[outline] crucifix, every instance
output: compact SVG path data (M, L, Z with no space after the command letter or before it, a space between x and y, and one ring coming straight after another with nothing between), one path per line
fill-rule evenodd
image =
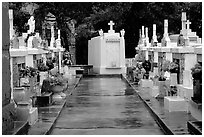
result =
M188 19L186 23L187 27L187 30L190 29L190 25L191 23Z
M116 24L112 22L114 21L109 21L111 22L107 24L110 25L110 31L113 31L113 25L114 25Z
M168 34L168 20L166 18L164 21L164 34Z

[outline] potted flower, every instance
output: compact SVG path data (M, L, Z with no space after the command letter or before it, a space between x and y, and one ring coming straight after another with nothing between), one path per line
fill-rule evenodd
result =
M64 86L63 81L63 77L59 74L56 75L51 77L50 80L51 87L51 91L54 93L62 92L63 90L63 84Z
M67 88L67 84L66 82L61 74L57 73L56 75L50 77L50 81L51 89L50 87L51 92L52 92L54 93L52 97L53 99L53 101L57 102L61 100L67 96L62 92Z
M200 103L201 101L202 103L202 67L198 62L192 69L191 67L191 72L193 79L193 95L192 100L193 100Z
M38 70L36 68L30 67L29 68L29 80L30 86L33 86L37 81Z
M19 71L19 86L22 86L30 84L29 83L29 70L26 68L20 68Z
M19 71L20 82L20 86L24 85L28 85L30 82L30 85L33 85L35 81L35 79L33 79L37 77L35 77L37 74L37 69L36 69L32 67L27 67L25 68L21 68Z
M41 60L40 62L37 66L39 71L42 72L48 71L49 67L48 69L48 65L47 67Z
M48 70L50 70L54 68L54 64L52 59L50 58L46 61L46 65L48 68Z

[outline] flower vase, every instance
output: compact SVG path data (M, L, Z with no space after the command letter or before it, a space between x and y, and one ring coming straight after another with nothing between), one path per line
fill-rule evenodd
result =
M63 86L59 85L55 85L51 87L51 91L54 93L59 93L63 91Z
M24 78L20 78L20 86L23 86L29 84L29 77L22 77Z

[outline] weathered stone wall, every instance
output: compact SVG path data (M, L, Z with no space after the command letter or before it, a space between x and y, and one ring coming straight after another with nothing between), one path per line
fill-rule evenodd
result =
M14 104L10 103L11 93L11 89L10 78L11 80L10 71L10 60L9 47L10 43L9 30L9 24L8 7L8 3L4 2L2 4L2 43L2 134L7 134L8 129L10 129L14 126L13 123L15 115Z
M4 106L8 104L9 104L10 100L11 91L10 84L10 61L9 46L10 42L9 33L9 25L8 8L8 3L2 3L2 34L2 105Z

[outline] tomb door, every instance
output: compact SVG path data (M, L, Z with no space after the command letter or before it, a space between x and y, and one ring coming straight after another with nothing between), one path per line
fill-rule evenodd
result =
M164 53L160 52L158 54L158 68L159 74L162 70L162 66L163 60L163 54Z
M149 71L153 72L153 68L154 64L153 62L154 56L152 55L154 55L153 51L149 51L148 56L150 57L148 57L151 64L151 70Z
M178 64L178 68L177 77L178 84L183 84L183 78L184 64L184 54L178 53L173 53L173 61L177 63Z
M106 57L107 67L120 67L120 41L106 41Z

